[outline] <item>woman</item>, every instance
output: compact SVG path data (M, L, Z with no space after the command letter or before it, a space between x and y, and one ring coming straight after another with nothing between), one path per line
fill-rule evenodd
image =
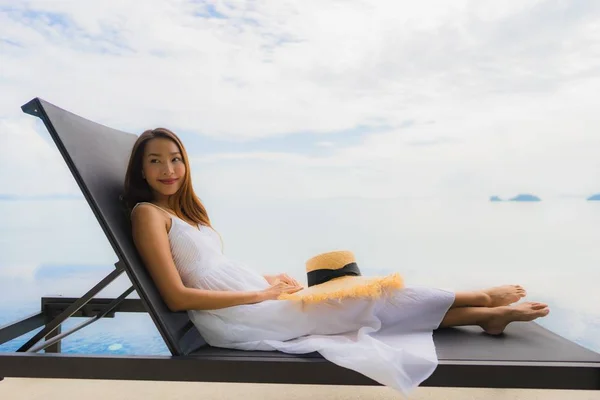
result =
M520 285L508 285L479 291L454 293L438 289L409 287L390 291L378 299L353 299L315 304L304 308L293 301L277 300L280 295L299 291L303 287L289 275L262 276L245 265L227 258L222 251L220 235L213 229L207 211L194 193L186 150L177 136L167 129L160 128L146 131L139 137L132 151L125 180L125 199L131 212L133 238L140 255L167 305L173 311L187 310L190 318L208 343L213 346L249 350L277 350L289 353L307 353L317 351L334 363L357 371L381 383L406 393L427 378L438 365L431 332L439 327L477 325L490 334L500 334L512 321L530 321L548 314L547 304L528 302L510 306L527 294Z

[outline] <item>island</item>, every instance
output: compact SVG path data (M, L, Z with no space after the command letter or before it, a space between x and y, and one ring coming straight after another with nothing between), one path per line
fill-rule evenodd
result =
M540 201L542 200L538 197L534 195L528 194L520 194L515 197L509 200L510 201L525 201L529 202L534 201Z
M542 200L537 196L530 194L518 194L518 195L514 197L507 200L503 200L498 196L491 196L490 199L491 202L514 201L512 202L538 202Z

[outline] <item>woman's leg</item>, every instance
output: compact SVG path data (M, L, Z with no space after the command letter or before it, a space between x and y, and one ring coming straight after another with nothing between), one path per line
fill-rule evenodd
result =
M461 307L451 308L446 314L439 327L441 328L448 327L470 325L479 326L490 334L500 334L510 322L519 321L531 321L540 317L546 316L549 312L547 304L532 302L527 302L512 306L484 307Z
M490 307L491 303L490 297L482 291L472 291L470 292L455 292L455 298L454 302L450 308L465 307Z
M491 288L479 291L461 292L455 293L455 300L451 307L465 307L469 306L474 307L497 307L511 304L519 300L526 295L525 289L518 285L506 285Z

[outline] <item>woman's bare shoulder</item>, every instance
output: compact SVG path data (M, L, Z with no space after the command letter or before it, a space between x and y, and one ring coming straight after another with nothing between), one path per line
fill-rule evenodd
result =
M145 203L139 203L131 212L132 229L147 228L155 228L158 226L164 226L167 232L170 230L171 218L164 212L151 204Z

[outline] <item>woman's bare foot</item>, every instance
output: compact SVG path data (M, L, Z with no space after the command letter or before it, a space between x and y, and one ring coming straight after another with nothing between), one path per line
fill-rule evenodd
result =
M549 314L549 309L547 304L534 302L526 302L512 306L500 306L493 309L495 315L492 316L484 322L480 323L481 328L487 333L493 335L497 335L501 334L509 323L516 321L531 321Z
M505 306L514 303L518 301L522 298L526 296L526 292L524 288L519 285L505 285L503 286L493 287L482 291L489 297L489 302L488 307L494 307Z

